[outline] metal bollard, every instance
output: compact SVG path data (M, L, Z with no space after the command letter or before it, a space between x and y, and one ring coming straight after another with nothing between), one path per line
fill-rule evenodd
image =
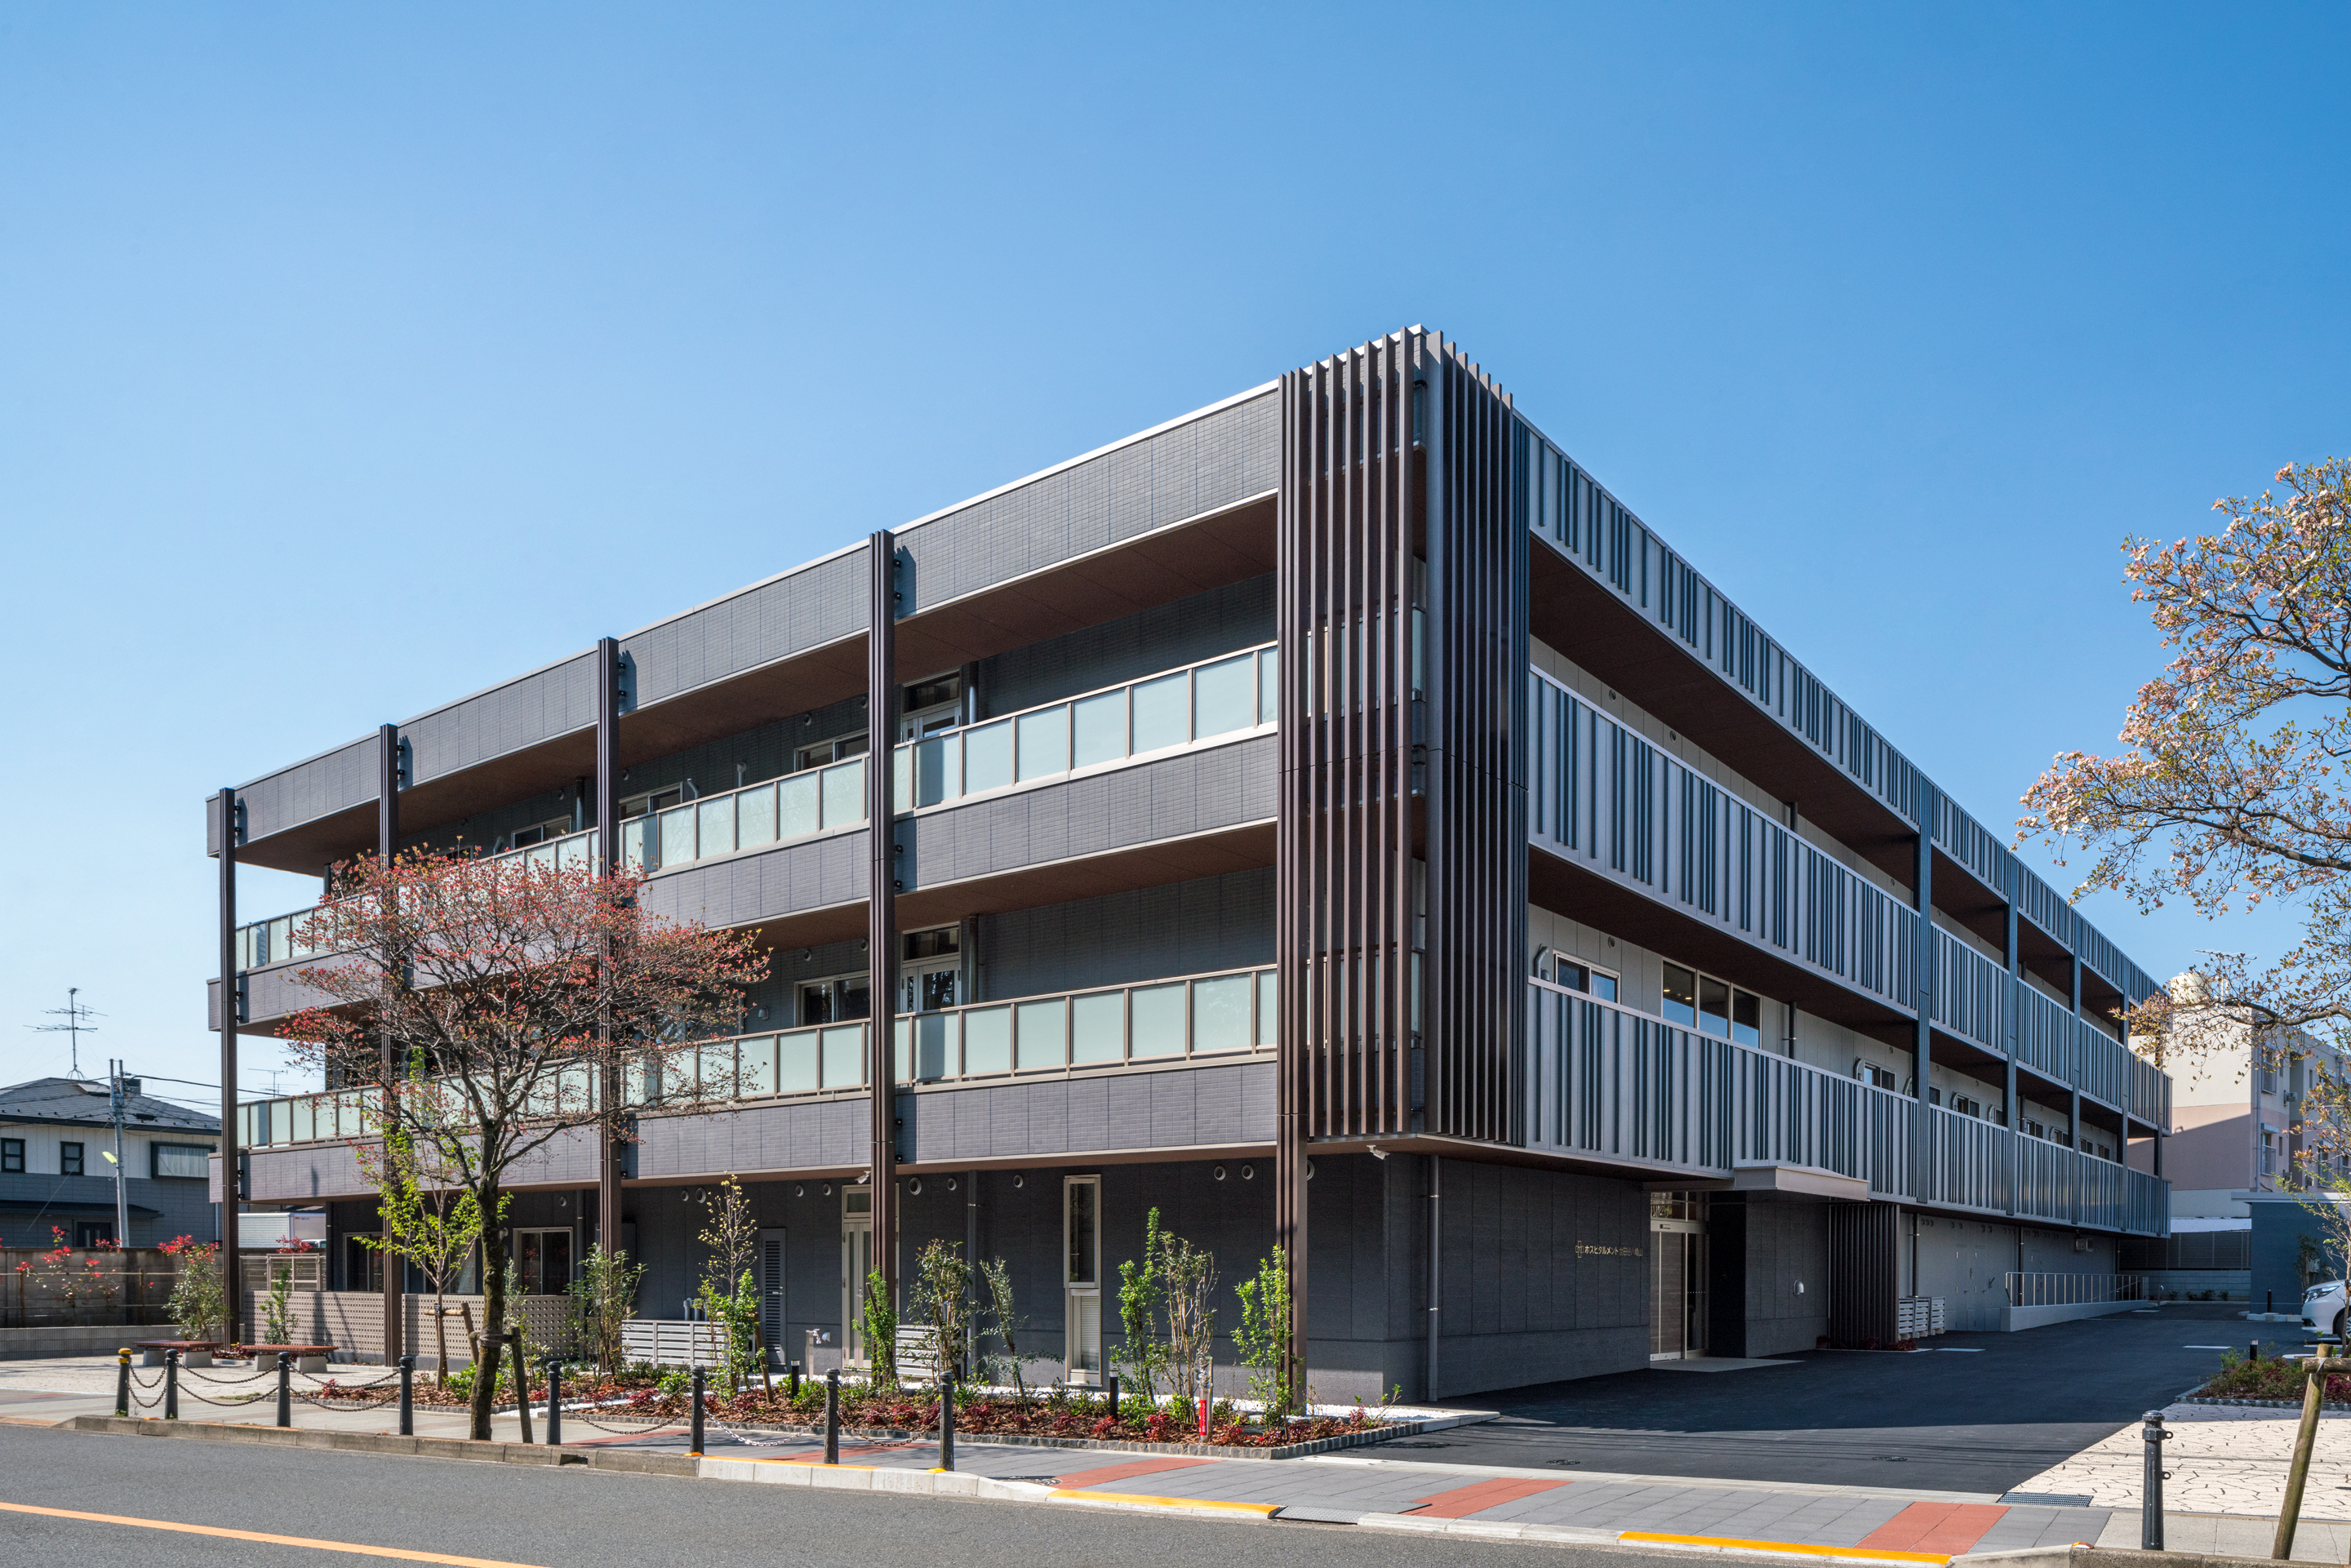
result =
M549 1355L544 1364L548 1385L548 1402L546 1446L560 1447L561 1364L558 1358Z
M789 1383L789 1395L796 1401L800 1392L801 1373L802 1369L799 1362L795 1361L788 1363L787 1367Z
M692 1410L689 1457L702 1456L705 1444L705 1373L702 1365L696 1364L692 1370Z
M409 1437L414 1435L413 1385L415 1358L410 1354L404 1354L398 1358L399 1389L399 1435Z
M115 1413L118 1416L128 1417L131 1412L131 1370L132 1351L126 1347L119 1352L116 1408Z
M2145 1448L2142 1516L2142 1551L2165 1551L2164 1507L2162 1483L2165 1477L2161 1444L2172 1437L2164 1427L2161 1411L2148 1411L2144 1416L2143 1439Z
M2260 1351L2261 1347L2258 1339L2249 1343L2248 1362L2257 1362L2261 1360Z
M1116 1375L1112 1375L1106 1378L1106 1391L1110 1419L1116 1421L1119 1415L1119 1380Z
M940 1469L951 1472L955 1469L955 1393L953 1384L943 1380L940 1386L940 1412L941 1428L940 1449Z
M178 1416L178 1383L179 1352L175 1347L165 1351L163 1419L176 1420Z
M839 1374L837 1369L827 1372L824 1428L824 1464L836 1466L839 1462L839 1404L840 1393Z
M277 1395L276 1425L279 1427L289 1427L291 1424L291 1406L290 1385L291 1354L281 1350L277 1356Z

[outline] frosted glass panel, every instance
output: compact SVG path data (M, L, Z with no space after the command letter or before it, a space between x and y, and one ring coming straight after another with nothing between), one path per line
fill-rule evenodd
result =
M1240 975L1193 982L1193 1051L1208 1051L1247 1050L1252 1043L1252 977Z
M1008 1072L1012 1065L1012 1022L1010 1008L993 1008L972 1010L963 1015L963 1071L967 1074Z
M765 1097L776 1092L776 1038L772 1036L745 1038L739 1042L737 1094L743 1098Z
M864 765L861 759L826 768L821 774L823 800L822 804L823 824L826 828L837 828L863 819Z
M1071 1002L1071 1062L1080 1065L1124 1061L1124 992L1111 992L1077 997Z
M1080 700L1072 705L1074 727L1074 767L1081 768L1119 759L1127 755L1127 693L1124 688Z
M1007 786L1013 782L1013 729L1007 720L965 731L965 791L973 792Z
M1185 1049L1185 985L1179 984L1135 988L1132 994L1132 1059L1181 1055Z
M821 1087L820 1055L821 1030L779 1036L778 1043L777 1092L786 1094L811 1092Z
M955 1053L956 1014L926 1013L915 1015L910 1020L915 1035L915 1079L932 1082L955 1072Z
M820 781L817 774L810 770L779 781L778 788L778 838L789 839L815 832L820 829L819 790Z
M1246 655L1198 669L1195 674L1195 737L1204 738L1253 727L1256 721L1256 685L1253 657Z
M1065 1003L1056 1000L1021 1004L1016 1009L1018 1033L1018 1065L1022 1071L1067 1065L1068 1056L1068 1021Z
M623 862L631 871L642 871L644 866L644 831L647 820L642 817L625 821L622 829Z
M1266 650L1258 654L1258 721L1261 724L1277 722L1279 715L1279 650Z
M914 747L914 805L926 806L954 798L959 791L961 734L952 734L919 742Z
M730 794L701 802L698 807L698 856L707 857L732 852L735 848L735 797Z
M683 807L659 814L658 819L659 863L664 867L691 861L695 858L694 836L695 807Z
M562 841L559 847L559 868L564 871L576 871L587 869L590 862L594 847L594 836L591 832L573 835Z
M777 791L775 786L768 785L746 790L738 796L737 821L739 847L747 848L775 841L777 838Z
M823 1086L828 1089L861 1085L864 1081L864 1030L862 1026L852 1025L825 1030L822 1033L822 1066Z
M1187 673L1138 684L1133 687L1133 751L1139 753L1186 743L1190 737L1188 706L1190 678Z
M1279 1015L1278 971L1260 971L1257 977L1257 1043L1273 1045L1278 1042Z
M1019 778L1023 781L1068 771L1070 764L1069 708L1058 706L1020 716L1017 722L1019 736Z

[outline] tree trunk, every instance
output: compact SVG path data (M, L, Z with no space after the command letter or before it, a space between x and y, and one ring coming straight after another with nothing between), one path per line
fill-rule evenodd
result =
M436 1333L437 1360L436 1385L445 1385L447 1368L445 1318L446 1309L444 1296L437 1287L434 1298L434 1319Z
M486 1223L482 1231L484 1318L482 1341L476 1360L471 1403L471 1437L486 1441L491 1439L491 1417L503 1348L501 1328L507 1315L506 1300L507 1236L503 1223ZM499 1189L487 1183L475 1193L484 1216L500 1215Z

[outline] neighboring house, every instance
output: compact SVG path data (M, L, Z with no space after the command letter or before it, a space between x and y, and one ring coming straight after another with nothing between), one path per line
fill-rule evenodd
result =
M206 1241L215 1237L216 1217L207 1186L208 1162L217 1146L218 1117L143 1095L139 1079L128 1078L121 1155L131 1233L118 1238L115 1168L107 1158L115 1149L109 1084L102 1081L52 1077L0 1089L0 1239L12 1246L48 1246L56 1227L77 1248L114 1240L134 1247L153 1247L184 1234Z
M649 912L756 933L776 960L735 1041L746 1094L723 1114L644 1115L616 1159L583 1135L538 1156L513 1203L526 1289L559 1290L596 1236L616 1237L649 1269L640 1312L678 1318L703 1261L697 1189L736 1174L760 1218L766 1342L795 1356L858 1358L852 1302L868 1269L941 1238L1008 1262L1040 1376L1096 1381L1117 1348L1116 1277L1154 1209L1238 1281L1280 1245L1299 1270L1311 1384L1324 1399L1469 1393L1700 1355L1749 1355L1896 1338L1905 1297L1945 1297L1957 1326L1996 1326L2012 1271L2110 1275L2119 1236L2168 1233L2166 1184L2122 1161L2169 1124L2166 1080L2124 1048L2116 1018L2156 983L1543 434L1449 343L1414 329L785 571L746 556L749 586L332 748L215 798L211 852L302 874L413 844L643 867ZM340 1283L381 1290L346 1242L377 1224L347 1138L363 1131L359 1097L329 1092L245 1107L245 1202L325 1206ZM291 915L225 916L234 970L213 988L213 1027L266 1037L308 1000Z
M2173 1115L2164 1154L2175 1222L2193 1220L2236 1228L2251 1226L2250 1198L2289 1192L2295 1184L2305 1146L2301 1112L2321 1071L2339 1083L2346 1079L2346 1059L2336 1047L2301 1030L2280 1034L2257 1052L2250 1025L2199 1019L2192 1051L2168 1040L2166 1070L2173 1079ZM2147 1169L2147 1154L2134 1149L2133 1165ZM2135 1040L2134 1050L2152 1058L2148 1042ZM2182 976L2172 982L2175 991L2191 978Z

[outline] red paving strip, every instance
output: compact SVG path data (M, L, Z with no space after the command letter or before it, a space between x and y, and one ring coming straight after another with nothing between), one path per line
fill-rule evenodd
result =
M1458 1519L1526 1497L1566 1486L1566 1480L1497 1479L1444 1491L1418 1500L1397 1511L1430 1518Z
M1058 1484L1064 1490L1089 1488L1137 1476L1219 1463L1212 1458L1168 1457L1139 1460L1063 1475Z
M1856 1544L1863 1548L1958 1555L1969 1552L2008 1512L2006 1506L1921 1501L1910 1504Z

